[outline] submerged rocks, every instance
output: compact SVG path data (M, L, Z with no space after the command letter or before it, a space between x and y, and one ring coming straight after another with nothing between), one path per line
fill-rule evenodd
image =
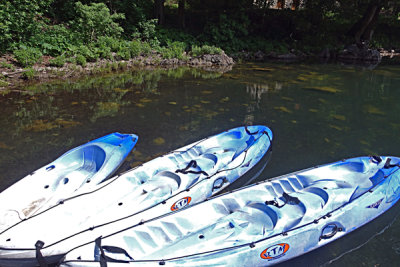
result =
M379 62L381 59L381 55L379 51L375 49L371 49L366 46L359 46L355 44L353 44L346 47L346 48L339 52L337 57L339 60L348 61L355 61L374 62Z
M206 54L198 57L194 57L189 59L188 62L189 65L200 66L213 66L211 65L226 66L232 65L234 64L234 60L223 52L220 54Z

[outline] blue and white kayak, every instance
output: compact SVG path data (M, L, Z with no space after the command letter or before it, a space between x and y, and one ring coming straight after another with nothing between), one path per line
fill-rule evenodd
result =
M0 236L0 266L33 266L43 261L50 263L56 262L70 250L95 240L100 235L107 235L161 215L177 211L202 201L219 192L251 170L255 165L259 166L260 161L271 150L272 133L270 129L264 126L249 126L236 128L191 144L148 162L101 184L96 191L75 198L13 227L4 232Z
M0 195L0 233L13 226L52 207L58 205L60 201L65 201L72 197L86 192L96 185L102 182L107 178L118 168L137 142L138 137L133 134L127 134L113 133L94 140L68 151L54 161L39 169L20 180L5 190Z
M132 226L124 230L100 237L95 241L84 246L78 247L67 254L61 266L65 267L78 266L154 266L158 265L175 266L267 266L276 264L298 256L318 248L349 233L379 216L395 204L400 199L400 159L395 157L359 157L338 162L293 173L227 193L175 213L162 216Z

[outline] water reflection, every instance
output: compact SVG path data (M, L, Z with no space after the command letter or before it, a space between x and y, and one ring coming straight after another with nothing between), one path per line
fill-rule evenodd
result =
M152 158L215 133L244 124L265 124L271 127L275 135L272 158L259 180L268 178L316 165L336 161L343 158L372 154L400 155L400 144L397 139L400 128L400 106L397 102L400 97L400 67L381 65L372 70L340 65L272 64L240 64L229 70L219 72L185 68L178 68L171 70L154 69L106 74L38 85L32 85L2 94L0 100L2 115L0 119L0 191L32 171L53 160L69 149L87 141L114 131L131 132L139 134L139 143L120 171L128 169ZM346 257L346 265L359 266L359 259L366 253L373 256L374 263L384 266L388 259L399 262L400 222L396 220L383 234L373 238L362 249L349 252ZM372 252L378 244L381 248L376 253ZM335 246L343 246L342 242L338 241ZM328 250L329 256L337 252Z

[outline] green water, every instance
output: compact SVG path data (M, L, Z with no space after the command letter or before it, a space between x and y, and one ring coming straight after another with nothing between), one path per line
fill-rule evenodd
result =
M230 72L220 73L181 68L174 70L144 70L55 82L50 84L26 87L0 95L0 191L34 170L53 160L67 150L90 140L114 131L139 134L139 141L135 150L124 164L121 171L174 149L224 130L246 124L264 124L271 127L275 135L272 158L258 180L262 180L290 172L351 157L375 154L400 156L400 143L398 139L400 128L400 66L379 66L374 69L343 65L301 64L237 64ZM338 241L326 249L318 250L311 256L296 259L295 263L320 265L346 253L343 257L324 265L329 266L396 266L400 266L400 219L395 219L399 213L396 209L390 216L359 231L348 239ZM383 233L373 236L386 227ZM360 249L354 249L366 242Z

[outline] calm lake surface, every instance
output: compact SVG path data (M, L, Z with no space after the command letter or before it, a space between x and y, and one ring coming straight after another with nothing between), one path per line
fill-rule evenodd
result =
M387 155L400 156L400 66L381 65L373 69L333 64L287 64L277 63L259 64L236 64L232 70L224 73L202 71L188 68L180 68L173 70L145 70L103 75L20 88L16 91L0 93L0 192L26 175L53 160L69 149L111 132L136 133L140 137L135 149L119 171L124 171L150 159L192 142L237 126L255 124L265 124L273 130L275 136L271 160L258 179L262 180L321 164L330 163L345 158L367 155ZM287 266L400 266L400 209L398 204L388 214L334 243L290 262Z

